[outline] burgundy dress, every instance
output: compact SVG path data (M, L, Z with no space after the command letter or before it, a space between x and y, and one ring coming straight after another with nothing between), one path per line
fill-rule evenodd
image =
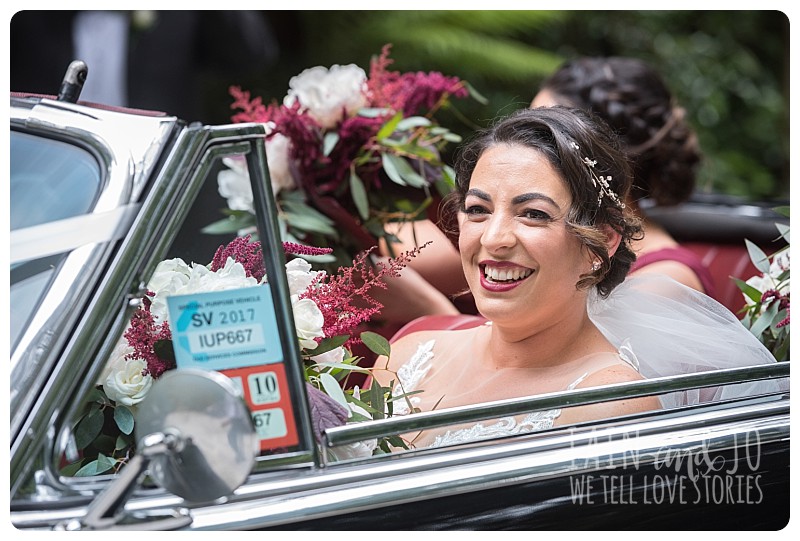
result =
M662 261L675 261L683 264L689 267L696 275L700 281L706 295L716 299L716 293L712 276L708 268L695 253L688 249L680 246L676 247L665 248L647 253L637 258L629 272L631 273L644 267L650 264Z

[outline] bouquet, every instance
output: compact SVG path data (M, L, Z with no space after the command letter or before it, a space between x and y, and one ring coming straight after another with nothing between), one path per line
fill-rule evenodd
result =
M334 251L330 258L341 264L352 260L354 254L378 244L380 238L386 239L390 254L393 237L386 229L386 223L423 219L435 196L449 193L454 185L454 172L440 157L447 144L459 142L461 137L435 122L435 112L451 106L451 99L471 96L483 100L465 81L436 72L402 73L391 71L390 46L385 45L379 57L372 59L369 76L355 64L311 67L289 80L289 90L282 103L263 104L262 99L234 86L230 88L234 109L240 110L231 118L235 122L257 122L266 124L266 153L284 241L310 245L331 247ZM251 187L244 162L229 160L218 178L219 194L228 200L227 218L205 227L206 233L251 232L254 225Z
M72 440L65 453L62 470L63 475L87 476L119 471L135 452L134 430L136 405L146 397L154 381L166 371L176 368L166 300L168 296L250 287L265 283L265 271L260 243L245 235L219 247L210 265L188 264L178 258L159 262L147 288L147 293L113 352L105 371L92 391L74 428ZM319 442L322 431L329 427L392 415L391 402L407 397L392 395L393 382L386 388L373 382L369 390L347 389L347 377L354 372L370 373L359 366L348 348L361 341L377 354L390 355L388 340L367 330L356 337L356 328L383 307L369 293L372 287L386 287L383 277L397 276L419 249L403 254L385 264L368 262L369 251L359 254L351 266L340 268L336 275L313 270L308 262L300 258L291 259L285 266L298 342L301 354L315 434ZM369 455L407 447L399 437L390 437L337 448L334 453L338 459ZM329 251L284 242L284 252L293 255L324 255Z
M741 312L743 312L742 322L773 354L778 361L788 360L790 341L790 255L789 246L790 228L782 224L776 224L781 237L786 241L786 245L769 257L756 245L749 240L745 240L752 263L762 273L746 280L734 279L743 293L746 303ZM774 210L788 217L789 213L788 207L782 207Z

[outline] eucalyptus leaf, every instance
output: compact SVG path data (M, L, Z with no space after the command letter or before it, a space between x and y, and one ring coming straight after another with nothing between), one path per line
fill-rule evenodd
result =
M376 138L379 142L389 137L396 129L403 117L402 112L397 112L394 116L381 127L376 135Z
M292 200L288 200L283 204L283 208L287 213L311 217L332 226L335 223L330 218L318 210L308 204L303 200L294 199Z
M779 303L777 302L772 302L750 328L751 333L758 337L760 337L765 330L772 326L778 315Z
M463 81L471 97L480 103L485 105L489 103L488 99L479 92L467 81Z
M202 228L200 232L208 234L224 234L235 233L242 229L255 225L255 216L249 213L245 215L231 216L212 223Z
M134 427L134 417L129 408L124 405L118 404L114 410L114 419L121 432L125 434L132 434Z
M404 131L418 127L425 126L429 126L433 123L428 118L420 116L411 116L413 117L408 117L401 120L397 123L396 129Z
M385 412L384 394L383 389L373 377L370 390L371 405L373 409L373 419L381 419L385 418Z
M350 411L347 405L347 400L338 382L329 374L323 373L318 376L324 389L328 396L347 409L348 413Z
M385 108L363 108L358 111L357 115L362 117L373 118L389 114L392 110Z
M778 223L775 224L782 238L788 243L790 243L790 227L784 224Z
M394 182L402 186L406 186L407 184L397 169L397 163L398 159L393 155L386 153L381 154L383 168L389 178Z
M406 159L387 153L382 153L382 161L384 168L391 179L395 182L404 186L406 185L419 188L426 186L428 184L422 176L413 169Z
M371 331L365 331L361 333L360 337L364 344L373 352L379 355L389 356L391 349L389 341L381 335Z
M80 420L74 431L75 443L78 449L85 449L100 433L104 423L104 415L102 410L93 408L87 415Z
M323 156L329 156L333 149L334 149L340 138L339 133L331 131L326 133L324 137L323 144Z
M318 363L315 363L315 366L326 368L334 368L339 369L345 371L367 374L371 373L369 369L363 368L357 365L343 363L331 362L322 362Z
M98 456L97 460L88 463L75 473L75 477L92 476L104 473L112 469L116 463L116 461L100 453Z
M769 259L763 251L755 244L749 240L745 239L746 246L751 260L756 268L763 273L769 273L770 263Z
M748 284L744 281L738 278L732 278L741 291L750 299L755 302L759 302L762 296L762 294L759 290L752 286Z
M350 180L350 189L353 200L360 217L366 221L369 217L369 203L365 187L363 182L356 173L355 171L351 171Z
M308 350L308 353L313 356L319 355L333 350L343 345L350 337L350 335L338 335L336 336L323 338L318 344L316 349Z
M309 215L292 214L287 212L284 215L287 222L291 226L304 231L320 233L326 235L337 235L336 229L323 221Z

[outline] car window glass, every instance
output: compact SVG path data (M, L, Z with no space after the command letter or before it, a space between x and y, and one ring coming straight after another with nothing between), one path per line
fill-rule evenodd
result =
M19 132L11 131L10 173L10 193L12 204L10 208L10 227L12 231L18 229L71 217L86 213L92 209L101 188L102 178L99 164L89 152L72 144Z
M10 230L12 231L88 213L92 209L102 187L102 174L99 164L89 152L84 149L65 142L11 130L10 142ZM10 273L11 345L16 346L30 318L46 292L57 269L69 252L11 264Z
M146 396L154 381L152 374L155 366L173 370L177 355L166 319L171 316L166 299L171 295L182 295L258 286L258 281L249 276L224 273L224 279L213 276L215 253L234 239L255 231L228 231L218 234L204 231L205 227L224 218L225 201L218 195L217 174L226 168L219 157L207 171L202 186L155 272L145 280L148 290L162 292L154 295L148 309L149 315L145 326L133 321L141 314L141 309L135 313L108 359L102 359L104 367L88 396L84 398L70 424L74 428L64 440L67 444L55 454L60 457L59 471L62 475L81 477L114 473L124 466L135 451L135 438L143 436L135 432L135 416L138 403ZM258 410L253 416L258 434L272 438L269 444L261 443L262 456L300 451L305 444L294 423L299 418L290 396L288 368L284 373L274 367L286 363L276 362L259 371L234 369L233 374L223 369L215 368L231 378L239 388L248 387ZM250 315L249 309L231 305L223 309L195 314L201 323L219 322L222 317L235 322ZM216 327L203 327L189 338L193 348L197 343L212 349L228 338L228 327L222 339ZM243 323L230 335L237 339L250 331ZM148 344L148 355L137 355L132 345ZM268 342L267 349L275 350L274 342ZM260 396L252 395L260 390Z

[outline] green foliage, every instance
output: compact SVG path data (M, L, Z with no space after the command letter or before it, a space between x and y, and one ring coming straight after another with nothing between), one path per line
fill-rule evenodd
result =
M697 131L705 159L699 174L698 190L742 196L753 200L788 198L789 188L789 117L788 113L789 29L787 15L775 10L746 11L714 10L512 11L377 10L373 11L306 11L266 15L295 25L290 54L279 67L289 76L308 66L353 63L366 66L370 56L385 43L393 43L394 70L436 70L466 79L486 96L489 103L467 102L443 111L442 123L454 127L447 114L460 121L456 132L464 136L502 114L528 106L542 80L563 61L578 56L618 55L639 57L653 64L662 74ZM284 95L286 88L284 83L265 95ZM451 163L452 151L444 160Z
M788 253L789 249L789 227L782 224L776 224L781 235L786 240L787 245L770 256L766 255L760 248L748 240L746 242L751 261L762 275L754 277L746 282L740 279L733 279L747 300L742 312L742 322L773 354L778 361L788 360L790 345L790 293L789 289L790 273ZM788 218L788 207L774 209Z

